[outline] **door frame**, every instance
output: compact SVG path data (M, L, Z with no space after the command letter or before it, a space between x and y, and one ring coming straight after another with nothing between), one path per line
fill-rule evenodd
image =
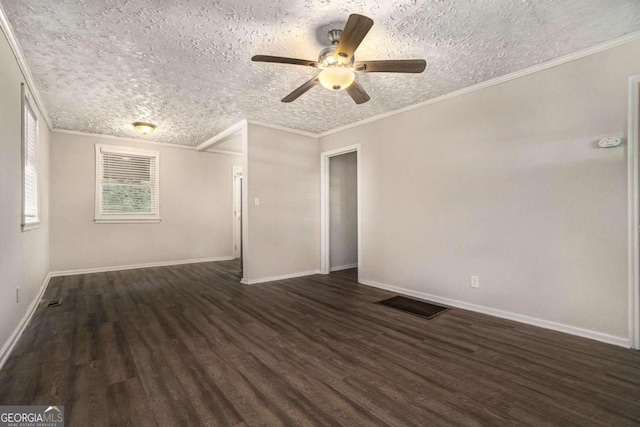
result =
M627 143L628 177L628 215L629 237L628 241L629 291L629 346L634 349L640 349L640 278L639 217L640 213L638 191L639 193L639 173L640 125L640 74L629 78L628 136Z
M240 208L240 213L242 213L242 202L241 198L242 190L238 188L237 179L242 177L242 166L233 166L233 173L232 177L233 189L233 204L232 208L233 228L233 234L232 253L235 258L240 258L242 254L237 251L242 250L242 242L240 241L241 237L241 224L239 225L237 220L238 210L238 205ZM238 243L240 244L240 248L236 248Z
M362 234L361 220L362 214L362 206L361 202L362 198L361 171L361 144L355 144L327 151L321 153L320 165L321 177L321 216L320 220L321 240L321 261L320 274L330 274L330 214L329 210L330 192L330 158L344 154L356 152L357 156L357 230L358 236L357 240L358 254L358 282L360 279L361 266Z

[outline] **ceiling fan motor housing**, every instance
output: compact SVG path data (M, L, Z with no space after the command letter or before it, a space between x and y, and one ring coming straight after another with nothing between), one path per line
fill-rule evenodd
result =
M318 62L330 66L338 65L339 62L335 59L335 51L337 46L334 45L326 48L321 51L318 58ZM347 64L342 65L349 66L353 66L355 56L352 56L350 60Z
M332 46L325 48L321 51L319 55L318 62L322 63L328 66L338 65L338 62L335 58L335 52L338 45L344 30L334 29L328 32L328 37L330 42ZM352 66L354 63L354 57L352 57L348 64L343 64L346 66Z

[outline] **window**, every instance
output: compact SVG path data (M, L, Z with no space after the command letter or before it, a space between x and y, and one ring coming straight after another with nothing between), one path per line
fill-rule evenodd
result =
M23 180L22 223L22 228L24 232L39 227L38 173L38 120L29 102L23 85L22 89L23 93L22 126L22 155L23 161L22 176Z
M122 147L96 144L96 204L95 223L159 222L159 151L143 150Z

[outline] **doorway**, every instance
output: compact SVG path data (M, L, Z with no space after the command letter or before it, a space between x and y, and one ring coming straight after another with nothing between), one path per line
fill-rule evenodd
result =
M360 144L349 146L321 153L321 274L328 274L332 271L361 267L361 161ZM358 277L361 275L358 268Z
M329 227L330 231L329 242L329 267L330 272L356 268L358 251L357 241L357 152L351 152L331 157L329 161Z

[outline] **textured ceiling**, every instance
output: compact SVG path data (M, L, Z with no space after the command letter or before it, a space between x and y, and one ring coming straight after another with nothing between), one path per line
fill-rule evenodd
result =
M196 146L236 122L245 118L312 132L321 132L422 101L604 42L640 29L640 0L295 0L279 1L197 0L181 1L129 0L0 0L14 29L55 128L138 138L129 125L135 120L150 121L158 125L152 140ZM279 55L316 60L328 29L343 26L350 12L370 16L376 22L356 54L357 59L385 59L426 58L427 70L421 75L361 74L357 78L371 96L371 101L358 107L345 92L334 93L318 86L289 105L279 100L318 71L305 67L250 62L253 54Z

